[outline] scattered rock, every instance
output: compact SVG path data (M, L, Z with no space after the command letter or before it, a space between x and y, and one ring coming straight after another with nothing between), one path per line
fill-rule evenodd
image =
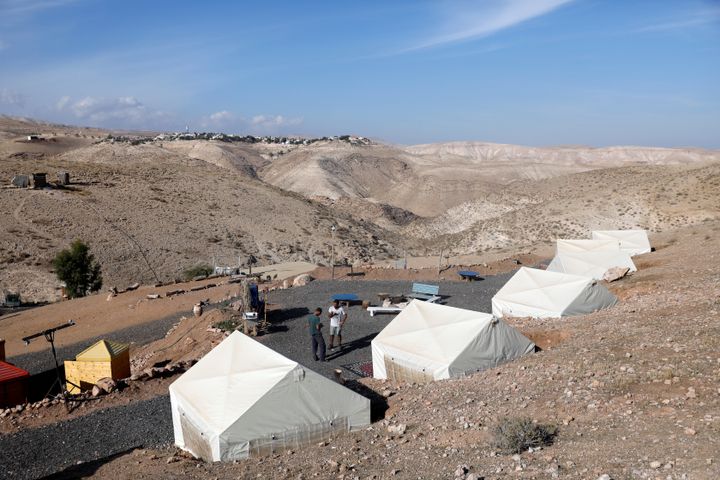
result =
M387 427L388 432L391 433L398 435L402 435L406 432L407 426L401 423L396 425L391 425Z
M454 473L455 477L463 477L469 471L469 467L466 465L459 465L455 471Z
M662 465L662 463L658 461L652 461L650 464L650 468L655 469L657 469L661 467Z
M109 377L104 377L96 382L96 386L101 389L105 393L111 393L117 390L118 386L116 381Z
M312 281L313 281L313 277L306 273L307 274L302 274L295 277L292 283L293 287L302 286L304 286L308 284Z
M627 275L629 271L629 267L613 267L608 269L603 276L603 280L608 282L612 282L620 279Z

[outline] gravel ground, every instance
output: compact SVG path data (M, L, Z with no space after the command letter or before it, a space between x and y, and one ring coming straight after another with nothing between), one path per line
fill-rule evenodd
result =
M153 322L137 325L113 332L109 335L103 335L62 347L56 347L58 359L62 362L63 359L74 359L76 355L92 344L104 338L111 337L112 340L123 343L134 343L142 345L164 337L173 324L178 322L182 316L187 316L188 312L181 312ZM54 369L54 366L49 344L46 350L10 357L9 361L33 374L35 374ZM34 342L45 342L44 338L37 338ZM61 338L62 330L57 334L57 338ZM210 304L209 309L220 304Z
M172 422L168 395L149 400L131 403L127 405L98 411L75 419L0 437L0 478L17 480L38 478L58 472L80 463L108 457L135 447L161 446L172 441Z
M135 447L150 447L171 443L173 438L169 399L167 394L156 398L100 411L75 419L0 437L0 478L36 478L57 472L77 464L109 457ZM344 345L342 350L330 354L327 363L313 362L311 355L305 318L315 306L328 307L333 293L354 293L377 304L379 291L397 294L411 291L411 282L385 281L316 281L307 286L271 292L269 301L283 309L274 315L273 332L258 338L261 342L288 357L324 375L331 376L334 369L350 363L371 360L370 341L394 316L389 314L372 317L358 305L349 307L348 319L343 332ZM440 293L446 297L440 302L452 306L490 312L492 295L507 281L511 274L504 274L469 283L439 282ZM162 336L180 316L173 316L153 323L125 329L112 336L115 340L146 343ZM24 356L25 365L40 365L51 360L47 351ZM60 357L70 357L87 344L66 347L60 350ZM356 377L349 370L343 370L346 378Z
M275 330L285 331L258 337L261 342L291 359L327 376L331 376L334 369L351 363L371 360L370 343L373 337L378 333L393 319L395 315L377 315L373 317L359 305L353 305L348 310L348 319L343 329L343 348L329 354L327 364L313 361L305 318L317 306L326 310L329 305L332 295L340 293L355 293L361 298L378 305L378 293L383 292L394 294L410 293L413 282L385 281L315 281L307 286L271 292L269 302L280 306L283 310L279 315L282 320L273 322ZM445 282L433 283L440 286L440 293L445 298L439 302L451 306L487 312L491 312L491 298L506 282L512 274L503 274L472 282ZM329 345L329 319L323 318L325 342ZM345 369L342 374L347 378L353 378L357 376Z

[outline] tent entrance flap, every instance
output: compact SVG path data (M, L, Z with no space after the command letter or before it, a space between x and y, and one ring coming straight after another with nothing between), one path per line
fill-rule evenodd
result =
M345 432L349 430L349 417L342 417L333 420L292 429L261 438L254 439L249 442L249 457L265 456L292 449L298 449L319 443L325 441L329 441L334 434Z
M208 462L214 461L209 437L204 433L188 418L184 411L180 410L180 423L186 450L190 451L194 455Z
M401 365L397 359L388 355L384 355L384 362L387 379L398 382L404 382L422 384L428 383L433 381L434 377L432 372L428 372L421 369L415 369L408 365Z

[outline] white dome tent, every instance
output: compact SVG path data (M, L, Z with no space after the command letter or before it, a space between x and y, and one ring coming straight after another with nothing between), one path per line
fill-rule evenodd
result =
M596 240L614 240L619 242L620 249L632 256L651 252L652 250L646 230L604 230L602 231L592 231L592 238Z
M534 344L518 331L501 320L493 318L490 314L414 300L385 327L372 341L373 374L374 378L420 383L456 377L495 366L534 351Z
M332 432L352 430L370 424L370 400L302 366L239 332L235 332L224 340L169 387L175 440L177 446L207 461L228 461L290 448L297 448L325 440Z
M598 251L576 252L558 252L546 269L549 271L590 277L596 280L601 280L606 272L613 267L626 267L632 272L638 271L631 258L627 253L618 250L616 251Z
M600 240L590 239L556 239L556 253L575 252L610 251L619 251L620 247L619 242L615 239L604 239Z
M492 313L497 317L520 317L553 318L590 313L616 304L617 300L613 294L590 277L573 275L525 267L521 267L497 293L492 300Z

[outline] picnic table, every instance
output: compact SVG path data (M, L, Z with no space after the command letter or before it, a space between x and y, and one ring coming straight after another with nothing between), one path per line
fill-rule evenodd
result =
M334 294L331 299L332 301L349 302L355 302L360 301L360 300L357 294Z
M470 281L480 279L480 277L479 273L475 271L464 270L462 271L458 271L458 275L460 275L463 280L465 280Z

